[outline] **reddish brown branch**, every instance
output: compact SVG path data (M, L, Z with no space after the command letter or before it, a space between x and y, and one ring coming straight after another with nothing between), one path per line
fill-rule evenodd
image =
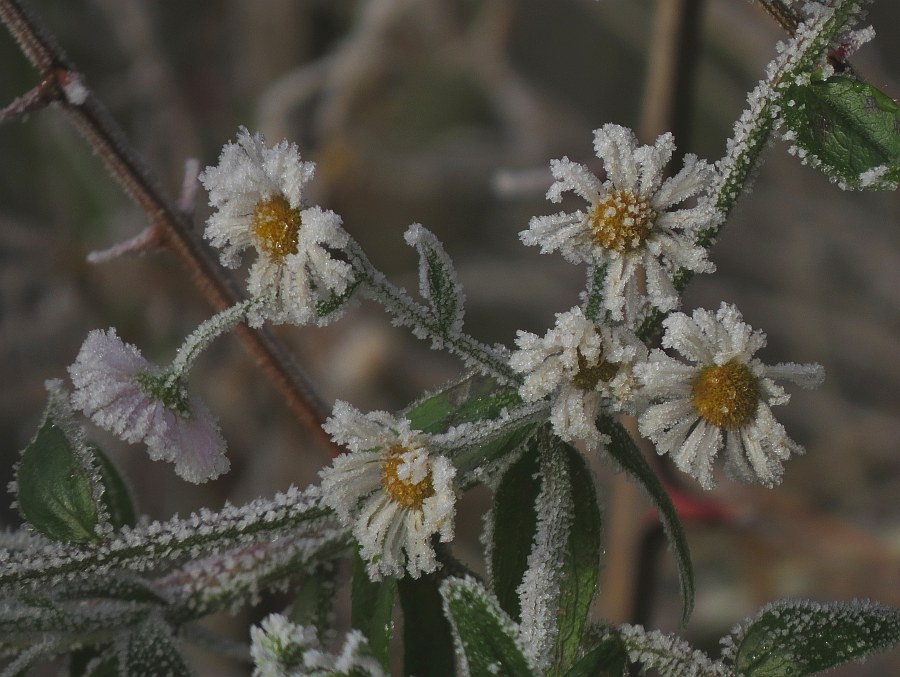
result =
M0 18L19 45L23 53L41 74L42 84L20 99L26 100L19 106L28 106L27 97L50 99L60 105L112 175L142 211L146 213L162 244L180 257L190 271L203 294L217 311L232 305L242 298L242 293L231 277L226 274L192 227L191 220L166 197L154 176L130 145L104 106L82 82L77 70L34 14L24 8L21 0L0 0ZM320 426L329 411L308 379L270 331L263 329L254 331L242 324L236 331L267 375L286 398L299 419L334 453L339 452ZM42 99L35 107L47 104Z

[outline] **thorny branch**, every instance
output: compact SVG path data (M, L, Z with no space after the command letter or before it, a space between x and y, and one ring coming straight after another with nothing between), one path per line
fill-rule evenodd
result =
M243 297L234 281L224 272L192 227L191 219L167 198L150 170L131 146L105 107L85 85L78 71L39 19L18 0L0 0L0 18L17 42L22 52L40 73L42 78L41 84L0 111L0 123L53 103L59 105L125 191L150 220L148 240L160 244L181 258L209 303L218 311L238 302ZM307 377L272 333L264 328L256 331L242 324L236 332L304 424L335 454L339 451L319 425L328 413L326 406Z

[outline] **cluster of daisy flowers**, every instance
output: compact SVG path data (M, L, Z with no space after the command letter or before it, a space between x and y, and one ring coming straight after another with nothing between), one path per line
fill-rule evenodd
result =
M736 308L724 303L716 313L698 309L690 316L676 311L680 300L674 281L679 271L710 272L714 269L698 239L716 229L723 218L708 193L716 178L716 167L689 154L678 174L664 180L664 170L676 148L671 134L661 135L653 145L639 145L632 130L607 124L594 132L594 147L605 168L605 181L567 158L550 162L555 180L546 196L558 203L568 191L587 202L586 209L534 217L520 239L547 252L559 251L569 262L587 265L592 284L581 306L557 315L555 324L543 337L520 330L508 364L519 379L519 394L527 405L545 402L553 430L561 439L599 451L609 442L596 423L602 414L637 415L641 434L707 489L714 486L713 460L723 451L728 475L770 486L781 480L783 460L802 452L772 415L771 407L787 402L788 396L776 380L814 387L824 377L818 365L765 365L753 356L765 343L764 335L745 324ZM304 203L304 189L314 172L314 164L302 161L295 145L284 142L268 148L263 137L240 129L236 142L225 145L217 165L200 174L214 208L204 235L221 250L222 265L236 266L243 251L253 248L258 256L249 270L248 290L252 298L238 316L249 323L323 324L334 317L319 313L319 304L352 292L355 271L342 254L350 240L335 213ZM409 420L383 412L362 413L340 401L323 428L348 451L321 473L323 500L353 532L373 579L430 573L439 566L432 540L451 541L454 529L456 469L431 436L411 428ZM213 478L229 469L223 439L209 410L185 388L186 371L194 353L235 323L233 319L217 323L181 351L192 356L166 370L150 363L111 330L91 332L70 371L75 388L73 406L127 441L145 443L152 458L173 461L177 474L194 483ZM647 346L634 331L651 310L670 314L663 324L662 347L681 359Z

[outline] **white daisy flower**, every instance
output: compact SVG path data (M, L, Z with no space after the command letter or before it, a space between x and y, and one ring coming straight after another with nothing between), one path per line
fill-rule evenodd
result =
M659 350L654 350L646 363L634 367L641 394L651 404L639 418L639 431L655 443L659 454L669 453L678 467L696 478L705 489L714 487L712 461L724 446L727 474L738 480L748 482L756 481L768 487L779 483L783 472L782 462L804 450L788 437L783 427L775 419L769 407L786 403L790 397L774 380L789 381L806 388L816 387L824 380L824 370L817 364L779 364L768 367L752 357L766 342L765 334L745 324L739 311L732 305L723 303L717 313L698 308L691 317L681 313L672 314L664 322L663 346L681 354L689 363L674 359Z
M151 459L174 462L176 474L188 481L200 484L229 470L229 462L225 454L225 444L215 419L203 403L188 393L180 380L173 381L164 370L146 360L135 346L123 342L112 328L107 331L95 330L89 333L69 371L75 389L71 398L73 408L82 411L98 425L130 443L145 442Z
M257 626L251 627L251 656L254 662L253 677L325 677L350 674L371 677L388 677L376 659L370 655L367 638L356 629L348 633L339 655L328 653L322 645L315 627L295 624L282 614L270 614Z
M297 146L284 141L269 149L262 134L251 135L243 126L239 131L236 143L227 143L221 153L218 166L208 168L198 176L209 193L210 203L216 210L208 221L204 236L215 246L222 248L221 261L224 266L237 267L242 250L254 247L259 255L249 272L248 289L252 296L265 298L269 302L249 318L251 324L258 325L267 319L281 323L304 324L327 321L316 314L316 303L346 292L352 277L352 268L348 263L333 258L327 248L340 249L348 243L348 234L342 229L340 216L315 206L303 208L303 187L314 176L315 164L301 161Z
M321 471L323 500L336 512L345 525L353 524L353 533L361 548L361 556L368 561L368 574L374 581L386 576L401 577L405 569L414 579L437 568L436 555L430 539L436 533L444 543L451 541L454 533L455 497L452 483L456 470L447 458L430 451L428 435L411 429L409 422L381 411L363 414L345 402L338 401L331 416L323 426L336 443L347 446L351 452L336 458L332 466Z
M716 210L703 200L697 207L672 210L674 206L707 190L713 176L713 166L691 154L685 156L683 170L663 182L663 172L675 149L671 133L660 135L653 146L638 146L634 132L624 127L608 124L594 131L594 149L603 161L608 179L602 183L586 166L571 161L566 157L550 162L555 180L546 197L553 202L561 202L563 192L572 191L590 203L587 211L532 217L528 229L519 234L526 245L540 245L543 254L557 250L571 263L587 263L606 269L602 290L604 306L614 320L638 318L645 298L639 291L636 273L643 266L646 285L646 301L663 312L677 308L679 300L671 277L680 266L695 272L712 272L715 266L706 259L706 250L695 243L698 233L717 224L720 217Z
M623 327L597 326L585 317L581 309L576 307L565 313L557 314L556 325L542 338L529 332L519 331L516 340L519 349L511 355L510 364L515 371L526 376L518 394L527 402L537 401L552 394L551 422L557 435L567 441L585 440L590 448L596 448L606 441L596 426L596 419L604 408L620 411L629 411L634 381L631 369L636 361L646 359L647 347L631 332Z

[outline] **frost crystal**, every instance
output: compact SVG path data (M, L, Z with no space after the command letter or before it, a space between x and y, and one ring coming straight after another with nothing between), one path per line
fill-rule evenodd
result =
M663 172L675 149L673 137L668 133L658 137L653 146L638 146L634 132L624 127L608 124L594 132L594 150L604 162L608 179L603 183L585 166L564 158L550 162L556 180L546 195L553 202L561 202L563 192L572 191L589 202L589 209L532 218L528 229L519 234L526 245L540 245L543 254L557 250L570 262L592 264L605 269L603 285L603 303L613 319L634 322L639 315L643 298L638 292L637 270L643 266L649 303L664 312L676 308L680 302L671 278L680 266L695 272L712 272L715 268L706 258L706 251L695 243L698 233L717 224L720 216L708 202L702 199L696 207L671 210L674 206L706 192L713 177L713 167L691 154L685 157L683 170L663 182Z
M97 424L130 443L145 442L151 459L175 462L175 472L188 482L199 483L215 478L229 469L229 462L225 454L225 444L215 420L204 404L186 391L180 380L171 380L161 368L147 361L136 347L121 340L113 328L105 332L97 329L89 333L69 371L75 390L71 398L73 407L82 411Z
M346 292L352 277L352 267L346 262L333 258L329 250L345 248L349 238L338 215L315 206L303 208L303 186L314 176L314 163L301 161L297 146L284 141L269 149L262 134L251 135L245 128L240 128L236 143L227 143L221 153L218 166L206 168L199 178L209 192L210 205L217 209L207 223L205 235L214 246L222 248L221 260L223 265L235 267L243 250L254 246L259 257L250 269L248 287L252 296L265 298L267 304L248 318L251 324L258 325L267 319L277 322L301 324L324 323L328 320L317 315L315 304Z
M447 458L429 451L429 436L411 429L408 421L380 411L363 414L346 403L338 401L324 428L337 443L347 446L352 453L342 455L321 472L322 501L333 508L345 525L352 525L353 535L360 544L362 557L368 561L367 573L374 580L387 576L400 577L405 569L414 579L437 568L436 556L430 542L432 535L438 534L442 542L451 542L454 533L455 497L452 483L456 470Z
M749 327L734 306L723 303L716 314L699 308L692 317L675 312L664 323L663 346L679 352L691 365L672 358L659 350L654 350L646 363L637 365L634 370L640 388L638 393L651 403L639 418L640 433L655 443L660 454L669 453L679 468L695 477L704 488L713 488L712 461L724 445L727 472L731 477L746 482L757 481L769 488L779 482L783 472L782 461L804 450L791 440L772 414L770 407L786 403L790 397L774 380L787 380L807 388L819 385L825 376L820 365L779 364L768 367L752 357L766 342L764 334Z
M527 402L535 402L551 394L551 421L558 436L567 441L584 440L590 448L597 448L606 441L596 426L596 420L602 409L609 408L619 411L630 411L634 382L632 369L635 362L646 359L647 349L632 332L622 327L597 326L585 317L580 308L574 308L568 312L557 314L556 325L542 338L529 332L519 331L516 341L519 348L510 358L511 367L526 378L518 393Z
M264 619L260 625L251 628L251 655L255 664L254 677L325 677L339 675L359 675L369 677L387 677L379 662L368 654L368 642L360 631L354 630L349 633L339 654L330 654L323 650L315 627L295 625L281 614L272 614Z

